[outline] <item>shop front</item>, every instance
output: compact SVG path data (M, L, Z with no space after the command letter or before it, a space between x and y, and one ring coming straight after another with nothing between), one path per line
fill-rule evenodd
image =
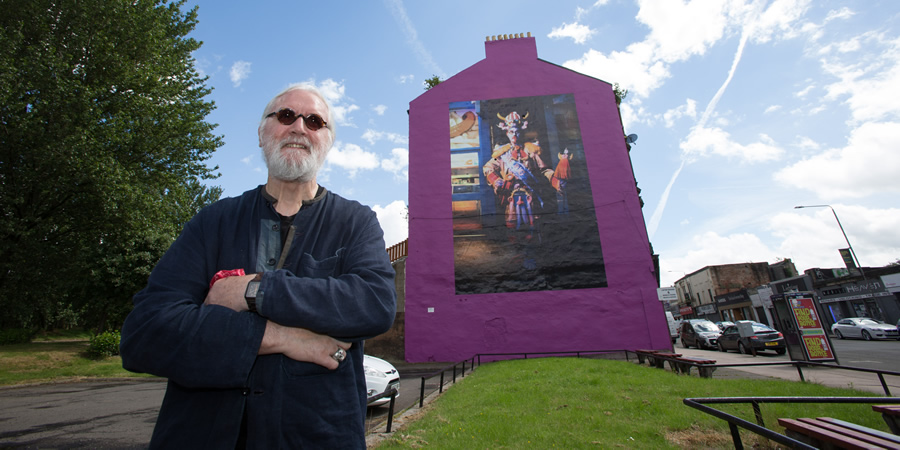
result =
M849 317L867 317L879 321L890 321L895 314L897 301L895 296L885 289L884 283L880 279L876 280L866 280L838 285L827 286L816 290L821 305L823 309L828 328L837 321Z
M754 320L754 316L752 312L752 302L747 290L743 289L742 290L726 294L720 295L715 297L716 305L721 316L720 320L724 320L734 322L741 320Z

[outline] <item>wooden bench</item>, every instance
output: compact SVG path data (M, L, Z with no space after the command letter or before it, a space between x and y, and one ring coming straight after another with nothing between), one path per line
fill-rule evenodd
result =
M787 436L816 447L823 448L864 449L900 449L900 437L837 419L822 417L814 419L808 418L792 419L782 418L778 419L778 423L785 428Z
M634 350L637 355L639 364L643 364L645 361L645 359L647 359L653 354L658 352L657 350L637 349L639 350Z
M690 375L690 368L697 366L700 376L704 378L710 378L717 367L704 367L715 365L716 361L708 358L690 357L679 357L673 360L669 360L673 370L679 373Z
M900 435L900 405L893 404L895 405L873 405L872 409L877 412L881 413L884 420L893 434Z
M666 360L670 361L683 355L675 353L667 352L656 352L648 356L649 362L653 367L664 369L664 365Z

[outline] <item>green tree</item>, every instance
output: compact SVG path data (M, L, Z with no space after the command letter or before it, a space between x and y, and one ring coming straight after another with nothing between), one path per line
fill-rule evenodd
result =
M616 103L619 104L625 99L628 93L627 89L622 89L619 85L618 83L614 83L613 88L616 99Z
M436 86L444 80L441 80L439 76L435 75L431 76L433 77L427 78L424 82L425 89L426 91Z
M0 327L51 327L61 311L78 312L96 328L115 327L131 306L130 298L146 281L146 276L189 218L202 206L219 198L222 189L203 187L202 180L215 179L217 168L205 164L223 140L204 119L214 108L214 102L203 100L211 91L196 71L191 54L202 44L187 36L197 24L197 8L182 13L183 0L0 0L0 151L0 311Z

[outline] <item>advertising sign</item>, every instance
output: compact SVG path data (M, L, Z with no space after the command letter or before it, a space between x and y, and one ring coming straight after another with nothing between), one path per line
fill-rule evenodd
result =
M850 248L838 249L847 269L851 270L857 268L851 252Z
M661 302L672 301L677 301L678 299L676 288L672 287L663 287L661 288L657 288L658 298Z
M811 361L833 361L835 358L821 321L817 314L814 302L811 297L793 297L789 299L791 311L795 319L807 358Z

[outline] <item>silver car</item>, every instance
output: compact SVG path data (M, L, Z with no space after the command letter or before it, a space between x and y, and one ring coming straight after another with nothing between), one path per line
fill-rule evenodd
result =
M841 339L848 338L861 338L866 340L879 339L900 339L900 332L896 326L878 322L870 318L847 318L837 321L831 328L833 333L836 337Z

